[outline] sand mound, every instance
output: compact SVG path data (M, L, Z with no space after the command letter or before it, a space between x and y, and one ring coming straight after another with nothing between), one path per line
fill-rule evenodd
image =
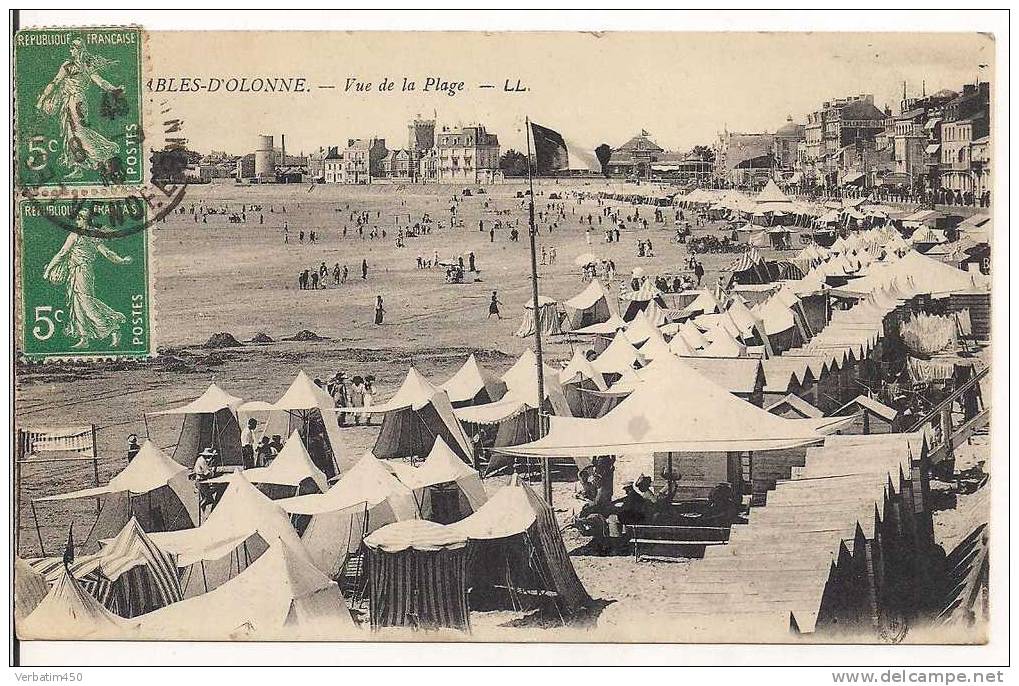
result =
M297 341L317 341L326 340L326 338L321 336L314 332L309 330L302 330L288 340Z
M274 339L267 334L263 332L259 332L251 339L250 343L262 344L275 342Z
M243 344L236 339L233 335L227 332L220 332L222 333L217 333L210 337L202 347L216 349L221 348L242 347Z

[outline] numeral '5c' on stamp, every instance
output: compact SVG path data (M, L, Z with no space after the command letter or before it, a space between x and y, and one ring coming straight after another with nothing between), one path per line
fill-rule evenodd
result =
M15 39L16 157L16 176L19 188L31 188L70 186L110 186L141 183L143 179L141 78L141 30L129 28L93 28L89 29L36 29L19 31Z

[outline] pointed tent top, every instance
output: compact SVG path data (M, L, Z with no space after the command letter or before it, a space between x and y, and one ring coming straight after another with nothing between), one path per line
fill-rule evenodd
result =
M249 638L323 639L330 636L345 635L355 626L334 582L314 566L303 546L277 538L268 542L268 548L241 573L209 592L165 607L140 617L138 629L142 636L162 638L180 635L181 627L189 627L183 637L190 639L234 639L239 632L249 631ZM309 600L315 608L307 613L300 611L305 605L301 600ZM197 616L204 617L204 621L195 626L193 619Z
M410 489L418 489L439 484L456 481L468 477L475 477L479 474L468 465L448 447L442 437L436 437L433 447L424 461L420 466L416 467L397 462L387 466L395 468L396 477Z
M778 186L774 180L770 179L764 188L756 198L758 204L766 203L767 204L791 204L792 202Z
M634 368L634 363L643 363L643 359L640 353L627 339L624 332L618 332L608 347L592 362L595 369L603 373L621 373L626 370Z
M652 338L661 338L661 333L651 321L644 311L639 311L629 323L625 330L625 337L634 345L639 345L647 341Z
M508 537L525 532L536 522L537 514L531 499L527 495L527 486L522 483L513 483L495 492L487 502L474 513L461 521L447 527L469 539L488 540Z
M711 331L715 333L711 342L700 354L706 357L743 357L746 353L746 347L738 341L725 330L721 326Z
M332 400L326 392L312 381L304 371L300 370L292 383L285 393L274 404L274 408L280 410L304 410L317 408L322 409L330 409L334 406Z
M524 401L533 403L537 393L537 358L534 352L529 348L524 350L519 359L503 374L502 379L506 384L508 391L507 395L512 394L517 398ZM550 388L550 383L558 378L558 370L553 369L547 365L543 365L543 378L545 382L544 393L547 399Z
M400 483L378 458L368 454L356 463L325 494L312 494L275 501L285 511L294 514L316 514L338 511L357 506L373 506L385 500L395 497L413 498L408 488Z
M222 409L236 410L242 403L242 399L225 392L214 381L198 398L182 406L152 413L156 415L175 414L209 414L217 412Z
M440 386L438 388L446 392L451 402L462 402L473 400L482 390L491 389L504 385L495 375L483 368L472 353L454 375Z
M674 355L683 356L688 356L695 355L695 349L690 345L685 337L681 333L677 333L668 343L668 348Z
M671 357L676 354L672 350L661 335L650 338L640 349L640 354L646 359L650 361L656 361L663 357Z
M692 301L683 308L682 312L689 314L694 314L700 312L707 314L717 313L720 309L720 304L712 291L708 290L693 291L697 295Z
M409 408L417 411L428 404L436 394L442 391L417 371L414 367L410 367L402 384L395 394L386 402L373 408L373 412L386 412Z
M126 622L108 610L95 598L81 587L79 583L65 570L60 570L59 575L52 587L35 609L23 621L18 628L19 637L23 639L86 639L107 638L121 635L126 627Z
M566 366L559 374L560 383L565 384L576 383L583 380L588 380L593 381L599 390L605 390L607 386L601 373L597 371L581 349L578 348Z
M763 321L763 327L765 334L769 336L786 331L796 326L795 318L793 310L779 299L777 294L756 307L752 312Z
M269 466L243 470L244 477L253 484L260 483L294 486L298 486L306 479L311 478L323 493L329 488L326 476L315 464L308 453L300 436L299 431L295 429L279 453ZM229 483L230 476L226 475L209 481L216 483Z
M196 528L154 533L149 536L162 550L178 555L177 563L179 567L184 567L202 560L218 559L229 553L251 536L257 534L267 543L279 538L292 545L299 548L301 544L288 516L277 502L271 500L248 481L241 470L229 476L227 488L218 504L203 524Z

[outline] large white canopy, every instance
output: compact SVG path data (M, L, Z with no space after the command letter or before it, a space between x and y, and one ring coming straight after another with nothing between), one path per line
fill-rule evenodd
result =
M594 419L551 416L549 433L544 437L531 443L504 448L504 452L523 455L550 457L580 457L609 454L660 452L741 451L773 450L810 444L822 440L825 431L833 430L846 420L789 420L778 417L734 396L681 361L665 358L654 364L662 366L658 373L635 388L633 393L602 418Z
M116 475L104 486L79 490L67 493L39 498L38 501L56 501L99 496L110 493L127 492L134 494L144 494L166 485L183 473L188 472L187 468L172 460L150 441L146 440L137 454L120 473Z
M274 501L277 505L287 512L294 514L317 514L344 510L352 507L373 506L387 500L394 502L394 510L411 516L416 510L412 493L373 455L368 454L363 457L326 492L321 494L312 494Z
M182 406L152 413L154 415L179 414L211 414L223 409L236 410L242 404L243 400L226 392L213 382L200 397Z
M244 542L256 534L267 543L280 539L296 548L300 547L300 540L286 512L276 503L264 495L247 480L242 470L230 475L228 485L220 501L204 523L196 528L150 534L150 538L162 549L177 556L177 566L183 568L204 560L217 560L227 555Z

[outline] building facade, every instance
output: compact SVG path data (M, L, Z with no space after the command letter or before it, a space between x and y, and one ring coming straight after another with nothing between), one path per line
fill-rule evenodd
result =
M500 146L497 135L487 132L483 125L478 124L451 129L444 127L437 137L437 181L441 183L491 183L502 177L499 167Z
M792 116L788 115L785 124L775 132L774 157L777 168L785 172L793 172L797 166L799 144L806 139L805 125L794 122Z
M617 177L650 178L652 171L652 165L661 162L666 151L654 141L646 130L642 130L640 134L633 137L621 146L613 150L607 165L608 175Z
M347 148L343 151L342 170L342 183L351 184L369 184L376 180L386 177L385 160L388 153L385 143L385 139L372 137L364 139L348 139Z
M983 161L989 154L989 145L984 139L990 136L990 85L986 81L978 84L964 84L963 92L944 106L944 117L941 127L940 187L954 194L956 200L965 202L990 191L990 160ZM974 146L980 159L974 164Z

